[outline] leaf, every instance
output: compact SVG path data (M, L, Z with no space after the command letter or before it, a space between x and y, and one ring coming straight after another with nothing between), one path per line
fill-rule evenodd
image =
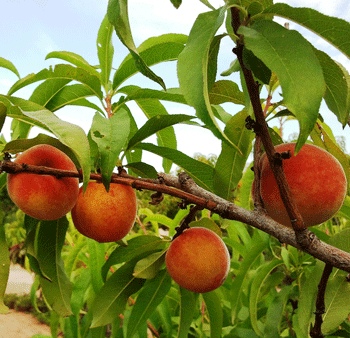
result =
M53 51L55 52L51 52L46 56L45 60L52 58L56 58L69 62L78 67L84 69L88 72L98 77L100 77L100 73L92 66L81 56L72 52L62 51Z
M166 245L166 241L163 240L156 236L148 235L141 235L143 236L138 236L131 239L127 242L127 246L119 246L113 251L104 265L101 270L103 280L106 280L107 275L109 268L113 265L118 264L132 260L145 254L148 255L153 252L164 249Z
M101 75L100 76L102 85L106 88L109 82L109 77L111 72L114 50L112 43L113 26L109 23L107 13L102 22L98 32L97 43L97 48L101 71Z
M242 177L243 171L245 167L247 159L251 151L253 134L245 126L246 122L245 120L248 115L245 109L232 117L225 127L225 133L232 143L236 144L240 152L240 153L234 148L229 145L225 142L222 142L222 149L215 166L213 179L214 191L217 195L230 201L233 197L238 184Z
M151 178L156 179L158 176L156 169L152 166L146 163L142 162L131 162L124 166L132 169L134 173L143 178Z
M174 7L177 9L179 8L182 2L182 0L170 0Z
M126 143L130 132L130 122L128 112L122 108L108 119L103 117L97 113L95 114L91 128L91 136L98 146L101 160L101 167L102 181L108 192L112 174L115 167L116 167L119 156L122 149Z
M193 221L188 225L191 227L203 227L208 229L212 231L217 234L221 239L222 237L222 232L220 228L215 222L215 221L209 218L205 217L204 217L197 221Z
M188 156L177 150L169 148L164 147L160 147L149 143L140 143L134 147L149 151L158 155L169 159L182 168L193 178L195 182L206 190L213 192L212 179L214 168L207 164L196 160Z
M242 292L243 294L243 283L251 267L255 261L261 254L268 245L268 239L260 240L255 239L254 244L247 251L247 255L243 259L238 272L233 281L230 292L232 298L231 299L232 316L231 320L234 322L238 313L241 297ZM253 233L257 235L257 232Z
M314 51L320 62L325 80L326 84L326 91L324 97L326 103L329 109L336 115L338 119L343 125L344 128L347 123L349 118L350 108L350 97L349 93L350 89L349 85L346 79L350 75L345 68L342 68L325 53L322 51L314 49Z
M101 89L101 84L98 76L94 75L82 68L77 68L70 65L63 64L59 64L55 66L54 70L50 69L44 69L36 74L31 74L20 80L15 83L9 90L8 95L12 95L13 93L26 86L35 82L51 78L60 79L71 80L75 80L83 84L93 92L96 96L102 100L103 96Z
M214 85L212 89L209 94L210 104L218 105L227 102L231 102L235 104L239 104L243 105L245 104L244 95L240 90L238 86L235 82L227 80L218 80Z
M185 48L178 57L177 70L181 91L189 105L193 106L196 110L197 116L211 129L215 136L230 143L227 137L223 133L214 117L214 113L211 107L209 97L208 76L208 70L209 52L212 41L216 32L223 23L225 15L226 7L220 9L200 14L197 18L192 28Z
M140 72L140 73L159 84L166 90L163 80L152 71L141 57L138 52L134 43L130 27L128 15L128 7L127 0L109 0L107 11L108 19L110 23L114 26L116 33L121 42L127 47L135 62L135 66Z
M38 227L36 241L36 255L40 268L44 274L48 276L50 280L40 277L40 281L45 298L52 308L56 312L61 316L67 316L72 314L70 304L70 300L72 289L72 285L67 276L64 269L64 264L61 256L61 252L64 242L66 232L68 228L68 220L64 217L56 221L41 221Z
M324 15L313 9L309 8L294 8L286 4L279 3L271 6L265 9L264 12L286 18L299 24L309 29L326 40L347 56L350 57L350 45L348 37L350 33L350 23L342 19Z
M245 47L243 50L243 60L245 65L247 69L251 70L256 78L262 82L264 84L269 84L271 76L271 70L259 59L249 50Z
M198 298L198 294L189 291L181 287L180 288L180 318L179 327L177 335L177 338L188 338L188 335L194 314Z
M296 31L291 31L272 21L263 20L255 23L251 28L243 27L239 28L238 33L243 34L246 48L250 50L273 72L278 76L283 93L283 102L291 112L295 115L299 122L300 128L300 132L296 147L297 152L305 142L316 122L321 101L325 91L326 87L321 66L309 42L303 38L301 34Z
M4 314L9 312L9 308L4 304L4 298L5 292L7 285L10 269L10 260L8 246L5 235L5 229L3 221L4 217L3 218L3 213L1 210L0 219L0 274L0 314Z
M282 264L283 264L283 260L271 260L273 261L267 262L260 266L258 270L256 271L252 280L249 297L249 309L251 325L258 336L263 336L263 332L259 329L258 322L258 303L261 289L265 281L270 274L273 269Z
M9 112L8 116L12 117L40 127L53 133L61 142L72 150L82 169L84 178L84 186L87 185L90 175L90 152L88 140L83 129L78 126L59 119L50 111L41 106L29 101L13 97L7 97L0 95L0 100L6 105Z
M20 79L20 75L19 75L18 71L11 61L8 60L4 58L0 57L0 67L5 68L11 71Z
M144 287L138 296L134 305L133 306L127 327L127 337L133 337L140 327L141 326L146 323L147 320L152 314L170 290L171 284L171 278L169 274L165 269L153 279L146 283Z
M95 297L91 307L93 318L91 326L92 328L109 324L120 314L122 313L130 296L135 293L145 284L143 279L136 278L132 275L136 261L131 261L126 263L115 272L112 275L106 282Z
M96 105L85 99L87 97L93 96L96 94L92 90L84 85L78 84L73 85L65 86L53 96L50 100L45 107L53 112L64 107L68 105L75 105L87 107L91 108L98 111L104 116L104 113L100 107Z
M1 132L7 115L7 108L5 104L1 102L0 103L0 132Z
M186 102L182 94L180 94L178 88L171 88L166 91L162 91L151 89L146 88L142 88L133 85L129 85L121 88L116 93L124 93L128 95L125 99L125 102L133 100L142 99L155 99L173 102L179 103L186 104Z
M141 142L150 136L163 129L176 124L193 119L195 117L191 116L182 114L174 114L172 115L156 115L149 119L134 135L130 140L128 144L127 150L131 148L137 144Z
M267 309L266 318L264 329L263 337L267 338L271 338L280 337L281 333L279 329L282 318L283 320L284 309L287 302L290 294L292 290L293 286L284 286L274 299Z
M211 291L213 292L203 293L202 295L206 305L208 311L210 324L210 337L213 338L218 338L222 337L223 315L223 311L220 298L215 291Z
M166 34L156 37L152 37L143 42L137 49L141 57L148 66L160 63L160 62L176 60L181 51L183 50L187 40L187 36L182 34ZM113 90L120 86L120 84L138 72L137 68L134 61L133 57L130 53L122 62L114 74L113 85Z
M165 250L151 254L149 256L138 261L135 267L133 275L138 278L151 279L153 279L157 274L164 263L165 261L165 254L167 250L166 248Z
M149 119L155 116L164 115L169 115L165 108L158 100L154 99L139 99L135 101L147 117ZM176 149L177 147L176 135L172 126L160 130L156 133L157 137L157 144L162 147L166 147ZM163 161L163 167L165 172L167 173L171 170L172 163L171 159L165 158Z
M105 260L105 247L104 243L99 243L96 241L89 238L88 237L87 242L88 246L87 247L89 255L89 268L91 276L91 284L96 295L103 285L103 282L101 274L101 269L104 264Z

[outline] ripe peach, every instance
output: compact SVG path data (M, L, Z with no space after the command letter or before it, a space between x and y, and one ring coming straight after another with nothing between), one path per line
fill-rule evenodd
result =
M17 174L8 174L7 180L7 184L9 195L15 204L25 213L34 218L41 220L55 220L61 218L72 209L77 199L79 190L79 179L71 177L60 178L50 175L42 175L27 173L21 173ZM73 171L77 171L75 166L71 159L63 152L53 146L45 144L40 144L30 148L18 156L14 162L48 167Z
M174 281L187 290L199 293L203 293L211 291L222 285L228 274L230 266L230 255L224 243L220 237L212 231L208 229L200 227L195 227L186 230L179 236L173 240L167 252L165 260L168 271Z
M84 194L81 186L77 202L71 212L73 222L76 228L80 233L101 243L107 242L118 241L127 235L133 226L135 221L137 208L136 203L136 196L134 191L130 186L113 183L110 184L109 192L107 192L103 184L95 182L89 182L88 186Z
M289 184L292 195L307 227L323 223L335 215L342 205L346 195L347 189L347 180L343 169L341 165L335 157L323 149L311 144L305 144L298 153L294 156L295 143L286 143L275 147L276 151L281 153L290 150L292 157L283 161L283 166L288 184ZM261 182L260 193L265 208L269 216L281 224L291 227L292 226L278 190L277 184L269 164L266 154L264 154L261 159L260 165L261 171Z

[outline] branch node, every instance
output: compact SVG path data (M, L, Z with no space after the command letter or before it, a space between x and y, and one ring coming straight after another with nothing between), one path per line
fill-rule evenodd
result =
M156 192L151 195L152 201L149 202L150 205L157 205L161 203L164 199L163 193L161 192Z

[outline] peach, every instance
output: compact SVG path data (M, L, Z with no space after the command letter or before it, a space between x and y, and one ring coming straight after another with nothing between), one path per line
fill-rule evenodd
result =
M71 177L57 178L51 175L41 175L29 173L20 173L16 174L8 174L7 180L7 184L9 195L12 200L23 212L32 217L41 220L55 220L61 218L71 210L76 202L79 190L79 179ZM30 148L18 156L14 162L67 170L74 171L78 171L72 161L65 153L50 145L44 144L40 144Z
M107 192L103 184L95 182L89 182L88 186L84 194L81 186L77 202L71 212L73 222L76 228L80 233L101 243L107 242L118 241L127 235L133 226L135 221L137 209L136 200L136 195L134 191L130 186L113 183L110 184L109 192Z
M281 153L290 150L292 157L283 161L283 166L287 181L290 187L292 196L307 227L323 223L334 216L343 204L347 191L347 181L343 168L337 159L332 155L323 149L311 144L305 144L298 153L294 156L295 143L286 143L275 147L276 151ZM261 180L260 193L265 208L269 216L283 225L291 227L291 223L279 193L278 187L274 176L269 164L266 154L264 154L261 159L260 165L261 171Z
M230 266L230 256L226 246L220 237L215 233L208 229L200 227L194 227L184 231L183 233L173 240L167 252L165 260L168 271L173 280L182 287L190 291L198 293L203 293L211 291L222 285L228 274Z

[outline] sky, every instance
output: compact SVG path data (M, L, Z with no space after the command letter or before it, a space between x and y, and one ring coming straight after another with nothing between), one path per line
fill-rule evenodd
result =
M11 61L16 67L22 77L63 61L52 59L45 60L46 55L53 51L69 51L79 54L91 64L98 64L96 45L97 32L107 9L108 0L2 0L0 27L1 34L0 47L0 56ZM188 35L198 14L210 10L198 0L184 0L179 9L175 9L169 0L129 0L129 15L131 28L136 46L148 38L168 33L180 33ZM208 131L184 125L175 126L178 142L178 149L190 156L199 153L206 155L214 154L219 155L222 143ZM295 7L310 7L330 16L335 16L350 21L350 2L346 0L286 0L285 3ZM56 112L57 116L64 120L79 125L88 133L95 112L90 108L68 107ZM350 72L350 60L316 35L291 22L290 29L297 29L312 43L318 48L327 52L334 60L341 62ZM152 66L153 71L164 79L168 88L178 87L175 62ZM320 112L333 130L335 135L346 137L347 152L350 152L350 135L348 126L343 130L336 118L323 103ZM222 79L219 75L222 71L226 70L233 59L231 39L227 38L222 40L222 49L219 54L218 75L217 79ZM0 68L0 94L6 94L8 90L17 79L16 75L4 68ZM117 67L129 52L114 35L113 40L115 57L113 66ZM161 89L158 85L141 75L136 75L124 84L136 84L142 87ZM194 110L184 105L163 103L170 113L175 115L180 113L194 115ZM135 104L130 106L140 128L147 119ZM298 132L298 124L295 120L285 125L284 134L286 140L290 134ZM15 95L27 99L36 85L19 90ZM147 154L145 161L151 162L158 170L162 160L154 155ZM225 109L232 114L241 110L242 106L225 103ZM6 140L10 139L10 121L7 121L3 129ZM216 9L223 4L223 0L209 0ZM34 137L41 130L33 129L29 137ZM283 25L287 20L277 19ZM219 29L218 34L224 30Z

